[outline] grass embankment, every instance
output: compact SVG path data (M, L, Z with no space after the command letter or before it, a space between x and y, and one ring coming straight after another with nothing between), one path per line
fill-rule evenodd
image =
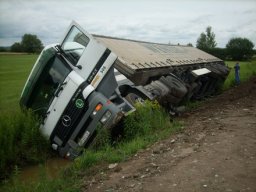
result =
M38 121L36 117L29 111L25 112L16 111L11 113L1 113L0 118L0 172L1 172L0 179L4 179L8 177L14 170L15 165L19 167L26 165L38 163L44 161L47 157L49 153L49 144L47 140L40 134L38 127Z
M124 161L140 150L159 140L167 137L172 133L177 131L182 128L181 124L177 122L171 122L169 115L164 109L160 107L158 103L147 102L142 106L137 106L137 111L129 115L124 121L124 130L120 141L113 145L111 140L110 135L107 131L100 131L92 146L84 151L83 155L76 159L72 165L64 170L60 177L53 180L48 179L46 176L42 176L39 182L28 184L23 184L14 178L1 188L5 191L59 191L79 191L83 183L83 175L88 174L91 168L95 165L105 168L104 164Z

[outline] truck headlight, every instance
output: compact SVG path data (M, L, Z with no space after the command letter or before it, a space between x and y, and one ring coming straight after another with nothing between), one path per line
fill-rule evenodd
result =
M102 124L105 124L111 116L112 115L110 111L108 110L102 117L100 121Z

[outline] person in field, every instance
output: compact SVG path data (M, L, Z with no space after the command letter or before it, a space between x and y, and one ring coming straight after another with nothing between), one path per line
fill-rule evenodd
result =
M240 66L238 61L234 67L235 71L235 82L237 85L240 84Z

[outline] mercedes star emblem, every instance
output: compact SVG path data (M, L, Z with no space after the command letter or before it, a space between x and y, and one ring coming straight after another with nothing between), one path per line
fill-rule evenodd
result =
M64 115L62 118L62 123L65 127L69 127L71 124L71 119L68 115Z

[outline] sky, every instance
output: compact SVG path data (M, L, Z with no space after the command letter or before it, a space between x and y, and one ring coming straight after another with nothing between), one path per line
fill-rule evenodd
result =
M211 26L216 36L217 47L225 47L230 39L236 37L249 38L256 46L256 0L157 0L61 0L0 0L0 46L9 46L16 42L20 42L23 35L28 33L37 35L44 45L60 42L72 20L76 21L89 33L94 34L124 38L161 43L182 44L192 43L195 47L198 38L203 31L204 33L207 26Z

